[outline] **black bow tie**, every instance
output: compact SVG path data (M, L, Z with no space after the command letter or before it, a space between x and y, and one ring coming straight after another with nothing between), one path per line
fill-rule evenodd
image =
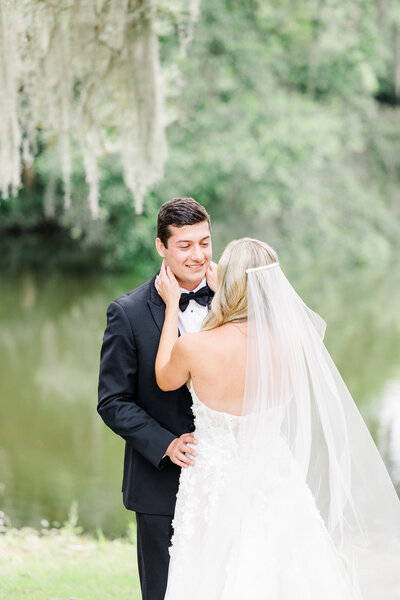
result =
M214 294L207 284L195 292L182 293L179 303L179 307L182 312L186 310L190 300L195 300L199 304L203 306L207 306Z

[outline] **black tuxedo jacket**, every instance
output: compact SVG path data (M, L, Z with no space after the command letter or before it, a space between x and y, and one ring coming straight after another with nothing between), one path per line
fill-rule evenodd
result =
M104 335L101 352L98 397L98 411L105 423L126 441L122 490L125 507L134 511L151 514L174 515L180 468L163 456L171 441L182 434L194 431L191 397L186 385L175 391L163 392L157 385L155 377L155 361L165 313L165 304L154 288L154 278L112 302L107 309L107 325Z

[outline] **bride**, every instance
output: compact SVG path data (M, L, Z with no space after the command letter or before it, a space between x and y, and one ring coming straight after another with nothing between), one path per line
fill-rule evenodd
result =
M196 455L188 468L183 462L175 514L166 600L247 600L394 600L400 598L400 504L388 474L369 433L323 342L325 322L305 305L283 274L274 250L261 241L245 238L229 243L218 264L218 286L201 331L178 336L179 285L169 268L163 264L155 286L166 305L165 319L155 366L158 386L165 391L177 389L189 381L195 419Z

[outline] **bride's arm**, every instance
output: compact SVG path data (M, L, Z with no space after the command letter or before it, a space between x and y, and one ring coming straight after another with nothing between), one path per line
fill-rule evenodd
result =
M159 275L156 279L155 286L158 292L166 304L165 317L155 364L155 373L158 386L164 391L175 390L184 385L189 377L188 360L188 345L185 341L184 337L178 338L178 320L180 291L179 286L170 268L163 262Z

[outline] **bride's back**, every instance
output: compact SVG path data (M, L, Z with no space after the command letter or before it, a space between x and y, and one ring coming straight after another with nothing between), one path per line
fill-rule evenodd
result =
M247 295L247 273L249 269L258 269L277 262L277 256L274 250L263 242L250 238L242 238L229 243L222 254L218 264L218 285L208 314L204 322L206 329L197 333L187 334L190 347L189 369L197 398L212 409L237 415L241 414L245 383L247 340L247 318L248 314Z
M193 387L199 400L214 410L240 415L244 390L246 363L247 335L247 322L228 323L214 329L192 334L187 334L191 336L190 369Z

